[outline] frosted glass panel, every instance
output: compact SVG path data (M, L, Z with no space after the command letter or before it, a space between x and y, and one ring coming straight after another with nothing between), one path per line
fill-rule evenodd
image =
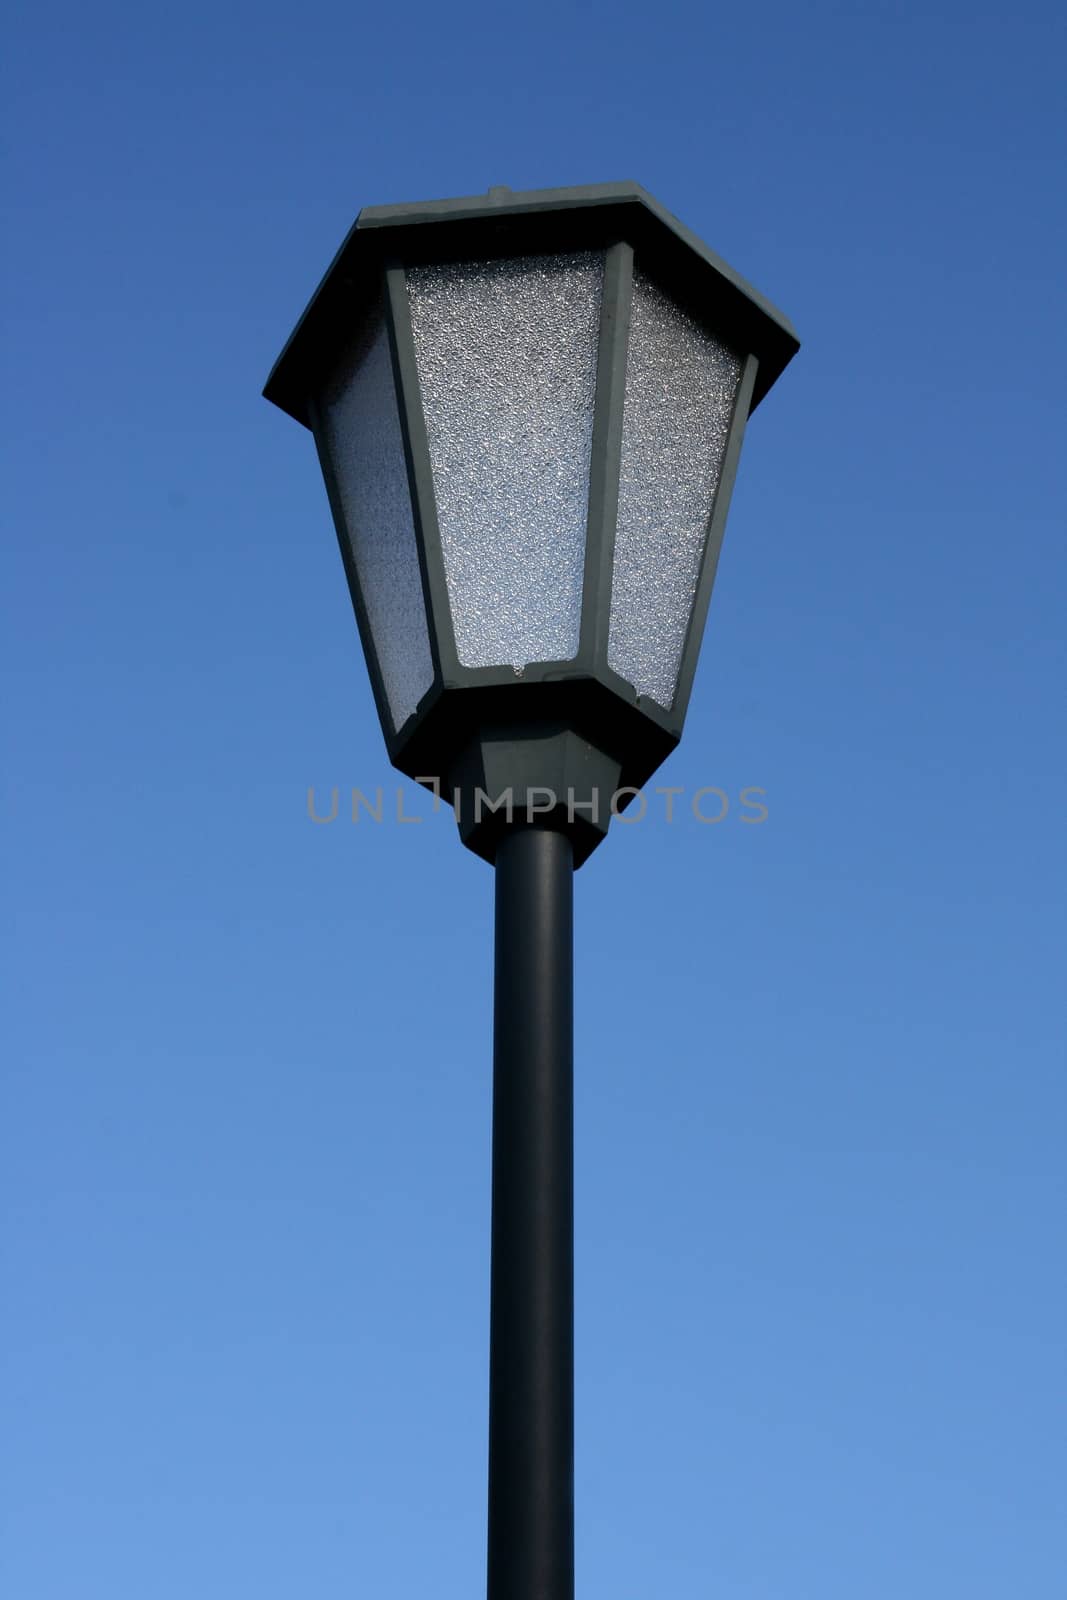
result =
M578 649L603 261L599 252L482 263L421 266L407 273L415 345L446 577L459 660L467 666L512 665L574 657Z
M608 663L617 673L667 710L672 704L741 370L741 362L638 271L635 276L626 378L620 486L609 628Z
M380 320L372 336L345 360L322 407L322 439L332 467L394 729L400 727L432 684L433 670L393 372L384 320Z

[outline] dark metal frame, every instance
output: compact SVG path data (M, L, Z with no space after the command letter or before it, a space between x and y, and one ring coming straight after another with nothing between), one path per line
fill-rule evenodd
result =
M600 820L555 816L541 820L569 833L579 865L607 832L607 805L614 790L644 785L682 735L746 420L799 347L786 319L636 184L613 184L526 194L494 189L487 197L363 210L270 375L264 395L314 432L390 760L419 782L432 780L463 809L478 788L491 792L540 784L600 796ZM592 449L585 571L578 651L573 659L529 664L519 679L511 667L469 668L458 661L446 584L405 279L406 268L431 262L494 259L590 249L605 252ZM744 360L672 707L663 709L608 667L607 646L634 257L644 271ZM433 685L400 729L393 726L329 460L322 446L317 403L353 333L377 312L383 307L392 354L434 671ZM478 827L460 817L464 842L491 861L505 820L491 817Z

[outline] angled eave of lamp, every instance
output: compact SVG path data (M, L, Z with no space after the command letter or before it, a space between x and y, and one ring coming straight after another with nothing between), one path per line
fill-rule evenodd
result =
M799 347L788 321L637 185L623 183L366 209L358 218L270 375L265 396L314 432L388 753L401 772L439 789L457 805L461 837L490 862L510 813L477 802L510 794L517 811L536 790L540 824L567 833L579 866L607 832L614 793L643 786L681 737L746 420Z

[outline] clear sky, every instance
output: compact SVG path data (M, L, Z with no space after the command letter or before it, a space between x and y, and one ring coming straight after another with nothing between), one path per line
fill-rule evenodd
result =
M577 879L577 1570L584 1600L1044 1600L1062 1583L1064 1134L1062 621L1064 590L1063 11L1049 4L561 5L17 4L6 32L5 710L4 1439L5 1595L14 1600L315 1600L335 1596L468 1600L484 1587L492 876L409 784L410 826L344 821L350 788L392 790L310 437L258 397L272 359L360 205L634 177L794 318L805 348L750 427L685 740L658 781L735 797L723 821L621 826ZM745 826L735 799L746 785L766 789L767 821ZM305 807L340 786L342 817L316 827Z

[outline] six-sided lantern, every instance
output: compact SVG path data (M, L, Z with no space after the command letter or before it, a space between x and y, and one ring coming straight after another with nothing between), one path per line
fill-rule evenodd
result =
M636 184L609 185L521 194L494 189L485 197L363 210L270 376L264 394L314 432L389 755L401 772L436 787L456 805L463 842L490 861L509 816L531 808L543 825L569 834L579 865L607 832L613 795L644 785L681 736L746 419L799 347L791 325Z

